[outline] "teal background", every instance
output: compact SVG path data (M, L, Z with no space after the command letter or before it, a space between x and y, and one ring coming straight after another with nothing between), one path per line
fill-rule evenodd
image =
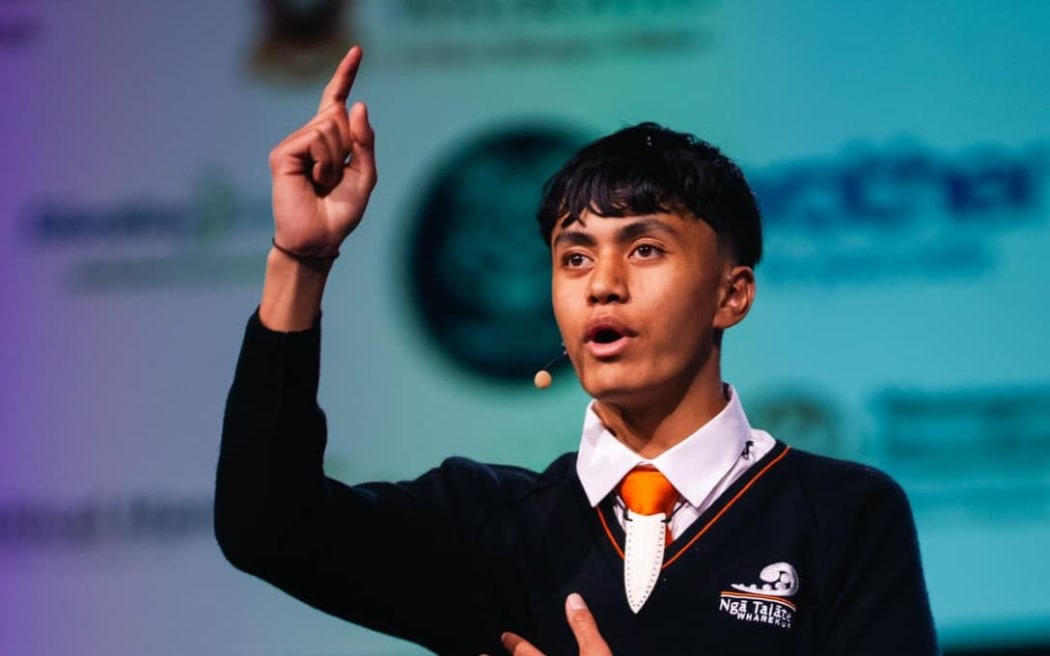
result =
M348 481L413 477L451 454L538 467L575 446L587 398L568 374L547 391L486 381L452 364L426 337L406 284L408 244L423 191L450 156L482 134L523 123L546 124L596 136L640 120L654 120L711 140L738 161L755 183L768 220L767 250L754 313L727 336L724 374L739 390L753 423L792 444L884 467L904 485L914 505L934 612L945 648L1050 644L1047 555L1050 544L1050 401L1047 192L1050 4L1038 1L724 2L423 2L360 0L348 3L334 40L363 42L366 61L353 95L370 103L382 176L365 222L345 246L326 295L322 399L332 432L328 471ZM0 382L0 645L11 654L416 654L420 650L324 616L226 565L210 533L210 500L222 409L244 323L257 304L270 232L267 152L308 117L338 52L321 51L319 68L251 64L269 29L256 3L54 1L0 6Z

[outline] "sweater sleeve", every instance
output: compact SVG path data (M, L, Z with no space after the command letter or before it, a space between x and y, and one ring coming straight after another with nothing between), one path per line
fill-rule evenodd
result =
M910 507L904 491L884 473L865 467L854 475L864 479L863 492L851 507L851 518L836 523L851 530L831 547L829 560L837 564L835 575L830 577L825 592L826 603L823 621L826 636L824 653L858 656L934 656L939 653L923 573L916 531Z
M484 485L485 472L472 471L470 461L452 460L411 482L348 486L323 475L323 457L326 441L326 420L316 401L320 360L320 326L298 333L276 333L265 328L255 314L249 321L226 406L216 483L215 532L224 555L236 567L261 578L314 607L357 624L415 642L439 653L497 653L500 620L493 615L491 581L478 554L475 526L482 509L475 509L476 485Z

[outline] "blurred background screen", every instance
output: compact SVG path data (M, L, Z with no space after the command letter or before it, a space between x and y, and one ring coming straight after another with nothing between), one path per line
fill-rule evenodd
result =
M452 454L537 467L576 447L587 398L564 366L547 393L532 389L531 373L561 350L549 308L549 259L532 219L543 180L580 144L626 125L650 119L713 141L744 167L763 208L767 239L755 311L726 337L724 376L738 388L753 424L798 447L883 467L906 487L916 515L933 608L945 650L1038 650L1050 644L1050 412L1048 148L1050 141L1050 3L1041 1L627 0L242 0L227 3L112 0L0 2L0 613L0 651L6 654L410 655L422 650L326 616L229 567L211 535L211 497L223 406L245 322L258 302L270 234L268 151L314 112L320 90L349 43L362 43L366 57L353 97L367 101L378 136L380 181L364 224L346 245L327 289L321 399L331 431L327 471L346 482L414 477Z

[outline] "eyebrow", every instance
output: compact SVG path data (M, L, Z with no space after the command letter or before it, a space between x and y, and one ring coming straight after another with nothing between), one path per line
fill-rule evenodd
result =
M552 244L552 249L562 245L573 246L582 246L593 247L596 243L595 238L588 233L576 230L568 230L560 233L554 240Z
M629 223L618 230L615 237L617 242L626 243L654 232L660 232L672 237L677 237L679 233L671 226L656 218L643 218ZM589 233L578 230L567 230L560 233L554 240L552 247L557 247L563 245L575 245L591 247L597 245L597 240Z
M619 230L617 236L617 240L621 242L628 242L654 232L659 232L672 237L677 237L678 233L672 226L656 218L644 218L630 223Z

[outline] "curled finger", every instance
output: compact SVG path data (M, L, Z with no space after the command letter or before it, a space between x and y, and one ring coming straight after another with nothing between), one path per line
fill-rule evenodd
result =
M348 166L358 175L362 186L371 189L376 184L377 174L375 155L375 133L369 121L367 108L364 103L355 103L350 112L350 132L352 144Z
M348 153L343 147L338 127L334 121L327 121L317 126L317 130L327 152L326 163L323 178L318 179L319 184L327 188L331 188L337 185L341 181L344 167Z

